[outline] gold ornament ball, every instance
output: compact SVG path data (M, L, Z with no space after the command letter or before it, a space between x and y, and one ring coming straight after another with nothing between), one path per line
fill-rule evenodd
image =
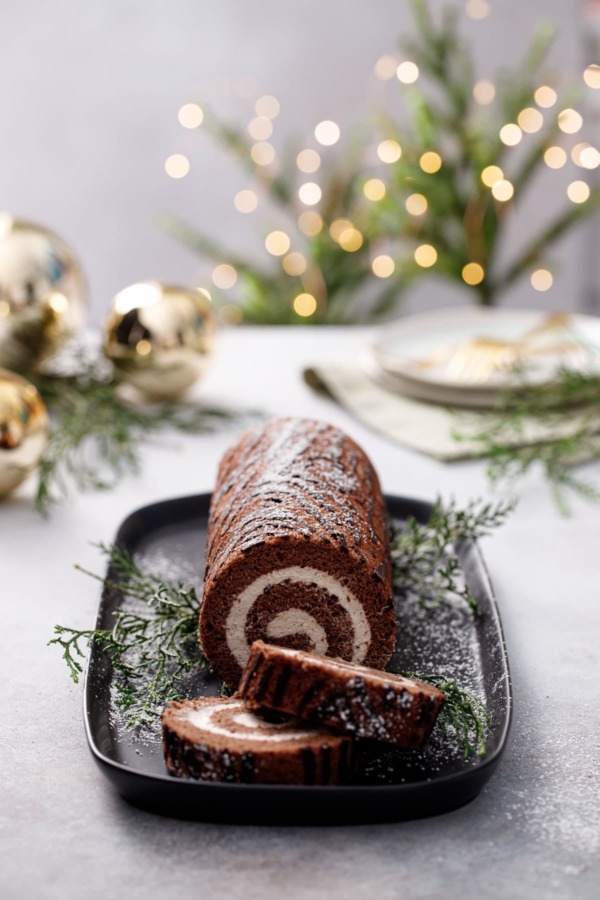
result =
M209 299L200 292L152 281L146 281L130 285L115 296L106 329L104 350L124 379L149 398L159 400L175 399L199 379L205 371L212 355L215 324L214 317Z
M18 486L37 467L47 446L49 423L46 407L36 388L26 380L18 375L7 370L0 369L0 497L4 497Z
M32 371L38 363L54 354L79 327L83 320L85 305L85 282L81 268L74 254L65 242L51 231L31 223L15 219L9 213L0 212L0 366L19 371Z

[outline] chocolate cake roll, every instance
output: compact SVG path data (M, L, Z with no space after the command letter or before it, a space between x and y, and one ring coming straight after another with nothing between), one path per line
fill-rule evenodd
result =
M416 748L422 745L432 729L445 695L433 686L397 675L351 664L339 659L324 658L314 654L273 646L257 641L252 646L248 663L240 684L239 694L252 706L283 712L337 729L356 738L376 740L407 748Z
M316 784L336 784L348 779L355 765L352 740L321 727L308 726L285 717L285 721L268 721L247 708L241 699L199 698L191 701L174 702L163 711L163 748L167 768L172 775L215 781L258 783Z
M290 648L307 650L381 668L388 662L395 644L395 620L390 552L385 507L376 473L366 455L347 435L330 425L312 420L284 418L271 420L242 435L221 461L210 509L204 590L200 620L200 641L211 666L231 689L237 686L254 640L261 639Z

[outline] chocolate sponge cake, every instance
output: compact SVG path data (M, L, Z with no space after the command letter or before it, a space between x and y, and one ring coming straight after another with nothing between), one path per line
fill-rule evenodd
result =
M444 699L444 694L433 686L397 675L351 664L339 659L324 658L314 654L273 646L257 641L252 646L248 663L240 684L239 693L250 705L284 712L337 729L356 738L377 740L408 748L416 748L422 745L432 728Z
M376 473L364 452L345 434L331 425L307 419L283 418L271 420L245 433L226 454L221 462L210 508L204 590L200 621L200 641L211 666L230 688L237 687L254 640L260 639L298 650L308 650L383 669L393 652L396 626L393 598L391 564L385 506Z
M249 710L241 699L199 698L192 700L172 703L163 713L163 748L167 767L172 775L214 781L257 783L315 784L336 784L347 780L352 773L354 756L352 741L348 738L325 729L295 722L286 717L284 721L269 721Z

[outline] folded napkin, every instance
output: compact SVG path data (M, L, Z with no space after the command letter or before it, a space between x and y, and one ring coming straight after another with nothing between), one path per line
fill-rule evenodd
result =
M449 461L485 455L481 441L476 440L476 435L489 432L498 425L498 412L466 410L413 399L387 389L370 378L358 366L321 366L304 369L305 382L313 389L332 398L365 424L401 444L443 461ZM517 434L510 428L505 437L496 434L498 444L509 446L526 446L560 439L576 434L584 425L589 426L586 409L577 409L540 420L533 417L524 418L522 429ZM580 455L572 462L580 462L595 455L591 445L588 451ZM593 430L600 433L600 419Z

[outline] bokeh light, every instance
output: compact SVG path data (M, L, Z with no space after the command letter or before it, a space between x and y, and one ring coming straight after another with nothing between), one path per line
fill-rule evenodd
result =
M588 65L583 74L583 78L587 86L588 86L594 89L600 89L600 65L595 64Z
M310 174L318 170L321 164L321 158L318 152L312 149L304 149L297 154L296 161L296 165L300 171Z
M265 95L257 99L255 106L255 109L257 116L264 117L271 119L275 119L278 115L280 111L280 105L278 100L272 95Z
M567 192L567 196L573 203L580 204L586 202L590 195L590 188L586 182L579 180L575 180L568 185Z
M188 159L185 155L177 153L169 156L165 162L165 170L168 176L174 179L179 179L184 177L190 172L190 164Z
M398 65L396 72L396 76L401 83L410 84L416 82L419 76L419 68L414 62L407 60Z
M549 270L541 268L531 273L530 280L532 287L537 291L543 292L548 290L552 287L553 281L553 275Z
M273 126L270 118L259 116L250 121L248 125L248 132L253 139L257 141L265 141L272 136Z
M558 117L558 126L561 131L568 134L573 134L578 132L581 128L583 124L583 119L579 112L571 108L567 108L559 112Z
M376 277L383 278L387 278L391 276L395 269L395 264L392 258L388 255L383 254L374 258L371 264L372 271Z
M256 165L263 166L271 165L275 158L275 149L269 142L261 141L252 146L250 153L252 159Z
M567 156L566 152L562 147L556 146L550 146L544 153L544 161L549 168L556 169L562 168L565 164L567 160Z
M509 201L514 196L514 186L508 179L503 179L497 182L491 187L492 194L496 200L503 202Z
M287 274L291 276L297 276L301 275L306 271L307 265L306 259L302 253L298 252L293 252L286 255L282 261L282 267Z
M355 252L359 250L363 244L363 236L359 230L353 227L342 230L339 239L339 244L346 252Z
M221 289L228 289L234 286L237 280L237 273L234 267L228 264L220 264L213 269L212 276L213 285Z
M257 208L258 200L256 193L248 189L239 191L235 196L234 201L234 206L239 212L246 213L251 213Z
M439 171L442 166L442 158L436 151L427 151L421 155L419 162L421 169L428 174L434 174Z
M504 172L499 166L491 165L483 169L480 176L483 184L491 188L496 183L504 178Z
M330 120L324 120L317 125L314 132L316 140L323 146L332 146L340 139L340 128L336 123Z
M390 80L395 76L398 63L394 57L389 55L384 55L377 60L373 70L375 75L379 80L384 81Z
M387 139L380 142L377 147L377 155L382 162L390 164L399 160L401 156L402 152L400 144L396 141L392 139Z
M313 182L307 182L302 184L298 190L298 194L300 201L306 205L315 205L320 201L322 194L320 186Z
M385 196L386 190L385 183L380 179L374 178L366 181L363 187L364 194L367 199L375 202L380 200Z
M480 20L484 19L490 15L491 9L490 4L485 0L467 0L465 11L469 17L475 20Z
M496 89L494 85L491 81L484 79L475 82L472 90L473 96L476 102L481 105L489 105L495 100Z
M508 123L501 128L499 134L500 140L507 146L515 146L519 144L522 139L522 132L519 126L513 123Z
M534 99L538 106L542 108L551 108L557 101L557 94L555 90L549 86L545 85L542 85L536 89L534 93Z
M297 314L302 317L310 317L316 312L317 306L317 302L314 296L308 293L301 293L293 300L293 308L296 313Z
M204 117L203 111L199 105L195 103L186 103L179 109L178 116L178 120L181 125L188 129L193 129L198 127L202 124Z
M412 215L418 216L424 214L428 207L428 202L425 196L419 193L415 193L410 195L406 198L405 205L406 210Z
M415 260L418 265L425 268L433 267L437 260L437 250L430 244L422 244L415 249L414 256Z
M539 110L532 107L529 107L524 109L519 113L517 121L520 128L527 133L537 133L542 127L544 122L543 117Z
M265 246L268 252L276 256L282 256L288 252L291 242L289 236L284 232L280 230L275 230L268 234L265 240Z
M466 284L473 286L480 284L484 280L485 272L482 266L478 263L474 262L470 262L465 265L462 270L462 277Z
M309 210L301 213L298 218L298 227L304 234L311 237L319 234L323 227L323 221L321 216L315 211Z

